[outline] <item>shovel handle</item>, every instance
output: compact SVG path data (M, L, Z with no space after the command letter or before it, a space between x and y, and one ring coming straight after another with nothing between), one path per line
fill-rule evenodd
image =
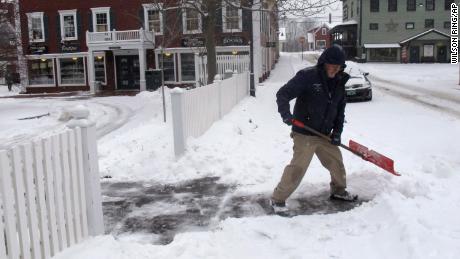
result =
M330 137L326 135L321 133L314 129L305 125L305 124L298 120L294 119L292 119L292 124L296 126L304 129L316 135L317 136L322 138L328 141L329 142L331 142L331 138ZM365 158L362 154L358 153L351 149L347 146L341 143L339 146L347 150L363 159L365 159Z

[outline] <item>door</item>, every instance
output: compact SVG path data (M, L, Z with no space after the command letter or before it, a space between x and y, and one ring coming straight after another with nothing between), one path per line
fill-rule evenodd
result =
M116 62L117 84L117 89L122 90L140 90L140 80L139 57L136 55L125 55L123 56L116 56Z
M409 62L412 63L419 63L420 61L420 47L418 46L411 46L410 49L410 58Z
M444 63L448 62L447 61L447 47L445 46L439 46L437 49L437 62Z

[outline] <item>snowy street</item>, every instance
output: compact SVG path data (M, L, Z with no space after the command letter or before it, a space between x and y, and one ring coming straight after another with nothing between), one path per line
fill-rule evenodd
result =
M342 141L354 140L395 160L395 169L403 175L398 178L342 150L347 174L348 190L360 196L360 202L348 206L328 201L330 175L315 157L300 186L287 204L299 216L289 217L268 215L267 201L292 155L292 141L289 136L290 128L281 122L275 100L276 91L299 70L311 64L317 54L311 53L302 61L299 53L281 53L281 57L268 80L257 86L256 99L249 96L199 138L189 139L186 153L179 159L174 158L169 90L167 94L167 123L164 123L160 92L143 92L133 97L123 96L96 98L0 99L0 148L64 128L66 123L58 120L63 108L81 104L89 106L91 119L97 122L99 163L102 180L106 235L93 238L61 252L55 258L71 259L114 258L251 258L354 258L458 258L460 254L460 196L457 191L460 183L460 90L458 83L458 66L447 64L384 64L347 62L348 69L369 72L373 87L373 100L369 102L355 102L347 104L344 131ZM47 113L51 114L37 119L20 121L16 119ZM5 95L4 86L0 86L0 93Z

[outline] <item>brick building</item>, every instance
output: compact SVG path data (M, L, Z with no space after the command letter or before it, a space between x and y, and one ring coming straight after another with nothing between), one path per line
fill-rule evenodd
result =
M140 0L125 1L119 0L57 1L20 0L20 9L23 49L26 56L28 71L27 92L47 92L85 90L93 90L96 82L101 82L102 90L146 90L145 70L159 68L159 56L163 52L165 83L169 85L190 85L195 83L195 62L197 54L204 52L204 39L201 16L192 9L178 8L175 0L156 3ZM255 72L257 78L264 80L278 57L276 48L267 44L276 33L276 25L264 31L264 21L251 23L253 17L274 19L273 15L262 15L223 4L217 14L218 18L215 26L217 55L231 54L236 55L249 55L250 30L251 26L258 36L254 42Z

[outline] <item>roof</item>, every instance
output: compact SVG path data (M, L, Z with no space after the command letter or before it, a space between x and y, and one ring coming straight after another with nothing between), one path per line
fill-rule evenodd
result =
M423 36L432 32L435 33L437 33L448 38L451 36L443 32L439 31L435 29L431 29L424 32L420 33L416 35L406 39L399 42L401 44L403 44L418 38Z
M385 44L364 44L364 47L367 48L399 48L401 47L400 44L396 43L389 43Z
M336 24L333 28L341 26L352 25L357 25L358 23L358 22L354 20L350 20L348 21Z

